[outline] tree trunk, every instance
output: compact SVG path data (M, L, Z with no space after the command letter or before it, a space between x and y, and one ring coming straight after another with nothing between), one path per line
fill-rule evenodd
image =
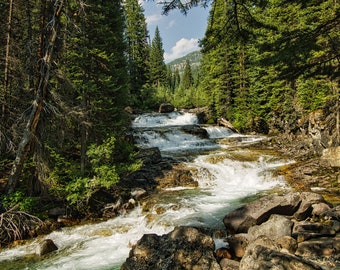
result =
M3 100L1 108L1 125L4 129L4 130L0 130L0 141L1 143L0 148L2 153L5 152L6 147L5 136L2 132L5 133L5 127L5 123L8 118L7 105L7 99L9 84L9 66L10 62L9 57L11 41L12 18L13 8L13 0L9 0L9 10L8 14L6 39L5 60L4 78L3 85Z
M16 158L12 167L12 170L7 183L5 191L8 194L12 193L16 188L20 175L21 174L26 156L30 148L31 142L35 135L42 110L48 87L50 72L52 61L53 51L58 32L59 20L63 4L63 0L56 0L50 5L53 5L53 14L51 19L48 23L48 28L47 29L49 37L44 50L43 51L43 57L39 59L40 65L40 72L36 92L36 97L32 104L32 110L29 118L23 133L21 141L18 147ZM41 31L41 40L44 40L45 33L44 32L46 27L44 27L44 31ZM46 0L42 1L42 7L46 4ZM41 19L45 18L43 13Z

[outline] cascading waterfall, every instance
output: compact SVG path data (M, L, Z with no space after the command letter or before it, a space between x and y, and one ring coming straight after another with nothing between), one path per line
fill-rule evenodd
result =
M168 155L181 160L186 160L186 166L190 168L199 184L199 188L169 188L159 197L155 197L157 202L153 207L152 212L145 215L139 206L129 213L104 222L61 229L43 237L54 240L59 250L40 259L34 255L37 244L42 239L37 239L26 245L0 251L0 269L119 269L126 258L132 245L146 233L164 234L172 230L177 225L190 225L214 228L223 228L222 218L227 212L239 206L241 199L284 184L283 179L273 177L271 170L286 162L278 158L264 153L248 151L245 147L235 149L235 145L248 143L262 138L256 137L242 136L234 133L225 127L206 126L200 127L196 116L190 113L175 112L168 114L146 114L137 116L133 121L134 135L140 147L159 147L163 155ZM204 128L209 136L205 137L186 132L192 128ZM227 137L235 140L224 140ZM222 244L216 240L217 246ZM234 148L228 143L231 141Z

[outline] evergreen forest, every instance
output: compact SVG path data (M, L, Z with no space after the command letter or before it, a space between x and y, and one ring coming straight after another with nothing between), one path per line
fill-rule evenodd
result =
M214 123L221 117L228 119L240 132L253 132L268 133L273 126L279 132L293 131L294 122L311 112L327 108L331 111L339 111L340 17L340 3L336 0L297 0L293 1L277 0L215 0L167 1L162 5L165 15L178 7L183 13L183 17L192 7L212 5L204 38L200 42L202 57L199 67L193 67L187 60L183 72L165 65L163 54L162 33L156 28L154 39L150 40L143 8L138 0L0 0L0 106L0 182L3 192L1 199L1 212L17 207L21 210L37 214L46 201L61 201L86 214L88 198L99 188L111 189L128 174L140 168L141 163L137 158L138 151L127 134L131 120L129 112L156 111L161 103L170 102L178 108L208 107L213 113L209 122ZM334 125L340 125L335 118Z

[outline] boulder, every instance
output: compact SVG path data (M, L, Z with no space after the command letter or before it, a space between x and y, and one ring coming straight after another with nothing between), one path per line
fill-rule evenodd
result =
M155 234L145 234L133 247L128 257L120 269L125 270L147 270L151 269L155 270L160 269L166 270L179 269L187 269L220 270L221 268L214 256L214 251L215 245L213 239L209 236L202 233L197 229L192 227L186 227L182 226L176 228L171 232L162 236L159 236Z
M242 258L249 243L249 239L250 237L248 234L243 233L239 234L233 235L228 238L228 243L231 251L234 256L238 258Z
M241 264L237 261L225 258L221 260L220 263L221 270L239 270L239 265Z
M208 134L207 130L197 125L193 125L189 126L183 126L181 129L183 132L197 136L203 139L205 139L209 138L209 134Z
M317 239L313 239L299 243L295 254L299 256L314 258L318 257L323 256L327 257L340 254L340 237L323 237L325 238Z
M139 153L136 157L136 159L140 159L142 160L144 164L156 164L162 161L162 158L161 153L158 147L152 147L150 148L146 148L142 149L141 148Z
M279 247L281 252L285 252L293 254L295 254L296 251L298 246L297 242L293 237L289 236L285 236L278 238L275 242Z
M196 108L188 110L189 113L193 113L197 115L198 120L199 124L205 124L213 121L213 114L212 110L208 107L199 107L201 108Z
M51 239L44 239L42 242L41 241L37 247L36 252L39 256L42 256L46 254L50 253L56 250L58 250L58 248L55 244Z
M281 237L286 236L291 236L292 229L293 223L291 220L283 216L275 214L271 216L269 220L265 222L260 225L256 225L252 227L248 230L248 235L253 239L255 239L262 235L264 235L273 240L275 240Z
M300 221L303 220L304 220L308 217L311 217L313 209L312 205L315 204L321 203L325 203L326 202L322 195L316 193L308 192L302 192L300 196L301 198L301 203L299 208L294 215L295 218Z
M182 165L174 165L172 169L166 172L165 172L163 176L158 178L157 179L159 183L158 188L167 188L183 186L188 187L196 187L198 186L198 182L194 178L190 169Z
M220 261L223 259L231 259L232 257L231 253L230 253L229 249L228 249L224 247L220 248L215 251L215 256L219 262Z
M224 217L223 222L229 232L236 233L243 233L248 231L251 226L260 224L268 220L271 215L274 214L286 215L288 216L293 215L298 208L300 204L301 200L299 193L289 193L284 196L273 195L269 195L252 202L229 213Z
M317 203L312 205L312 216L320 216L324 213L330 210L331 209L329 205L325 203L321 202L322 203Z
M172 104L168 103L164 103L160 105L159 110L160 113L168 113L173 112L175 108Z
M303 222L299 222L294 225L292 233L292 236L299 242L305 241L312 238L326 237L331 236L335 236L336 232L333 227L331 222L330 224L326 223L314 222L305 221Z
M340 205L337 206L321 214L321 217L329 219L334 220L340 221Z
M321 159L325 161L326 161L327 164L332 167L340 167L340 146L336 146L338 147L333 147L327 148L323 150Z
M256 245L251 248L247 248L246 253L240 262L240 270L250 270L277 269L288 269L311 270L323 270L320 266L310 261L305 260L302 258L289 254L280 252L274 249L269 248L262 245Z

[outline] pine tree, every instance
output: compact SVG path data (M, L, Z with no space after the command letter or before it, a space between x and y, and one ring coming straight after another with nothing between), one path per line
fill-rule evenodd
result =
M194 81L189 60L186 60L185 69L184 67L183 75L181 81L181 87L184 89L188 89L193 86Z
M148 62L149 50L149 46L147 41L148 35L146 20L143 13L144 11L142 7L137 0L125 0L124 5L126 28L125 34L127 42L127 51L130 87L131 94L136 103L141 102L141 90L143 86L147 83L148 79L149 71Z
M160 87L165 85L166 83L166 66L164 62L164 53L162 41L158 27L156 27L154 37L152 41L150 53L150 82L152 86L156 87Z

